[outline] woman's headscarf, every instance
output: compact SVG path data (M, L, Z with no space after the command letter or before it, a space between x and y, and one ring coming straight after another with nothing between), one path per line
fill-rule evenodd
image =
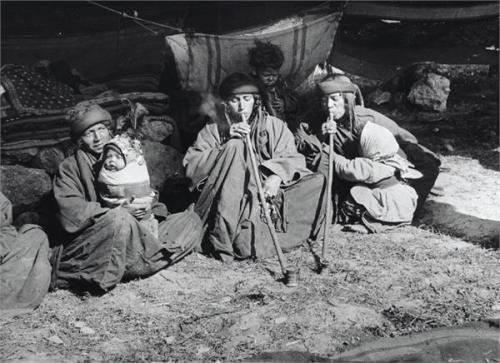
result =
M110 129L115 126L111 114L106 110L97 104L90 104L86 102L78 104L67 113L67 118L71 124L71 136L74 141L79 139L87 129L99 123L103 123Z

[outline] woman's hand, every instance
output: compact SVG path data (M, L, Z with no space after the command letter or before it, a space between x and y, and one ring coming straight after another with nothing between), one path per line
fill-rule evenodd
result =
M122 206L124 208L134 217L139 220L143 218L147 214L151 212L153 197L145 197L138 200L133 199L129 202L125 202Z
M245 137L250 131L250 125L244 122L237 122L239 123L235 123L231 124L229 132L231 138L245 138Z
M277 194L281 184L282 180L279 176L273 174L266 179L263 186L264 195L267 197L275 197Z

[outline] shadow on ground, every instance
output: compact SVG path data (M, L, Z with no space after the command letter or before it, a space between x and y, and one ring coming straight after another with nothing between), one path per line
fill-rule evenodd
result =
M446 203L430 200L425 203L423 210L415 217L414 224L416 226L424 224L434 227L437 231L461 238L466 241L480 246L484 248L499 248L500 222L496 220L485 219L458 212L454 206Z

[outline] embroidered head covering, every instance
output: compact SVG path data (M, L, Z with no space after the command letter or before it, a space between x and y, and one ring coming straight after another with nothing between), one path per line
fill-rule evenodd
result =
M104 151L103 154L105 154L108 149L112 149L116 151L122 155L127 165L131 162L135 161L140 165L145 162L143 149L140 140L132 138L126 134L114 136L104 147Z
M320 90L324 95L328 95L334 93L356 93L356 87L349 79L349 78L343 75L336 75L333 77L330 76L325 79L321 81L317 84Z
M221 83L219 89L219 94L222 99L228 99L231 95L240 94L260 94L260 90L258 85L255 79L249 75L244 73L233 73L224 79Z

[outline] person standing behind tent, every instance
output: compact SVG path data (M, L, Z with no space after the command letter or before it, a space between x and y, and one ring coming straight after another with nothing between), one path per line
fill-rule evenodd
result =
M246 134L250 134L267 200L265 208L270 208L274 226L283 249L288 250L298 246L309 237L315 238L321 225L323 207L325 179L322 175L313 173L306 168L304 157L296 151L293 135L283 121L266 113L259 102L261 92L255 79L244 73L233 73L223 80L219 88L221 100L216 104L212 114L212 123L207 124L199 133L196 141L188 150L183 161L187 176L191 182L190 190L201 190L195 210L207 226L206 252L225 261L235 258L264 257L272 256L275 252L270 233L261 209L254 177L251 172L249 156L245 143Z
M297 127L296 122L296 118L298 110L298 97L288 86L281 76L280 71L284 61L284 56L282 51L278 46L268 42L262 42L257 40L254 47L249 49L249 65L253 68L252 75L260 82L263 89L263 103L267 111L273 116L285 121L289 127L293 132Z
M114 123L110 114L98 105L83 103L74 107L68 114L71 125L71 135L78 147L75 154L65 159L60 165L53 184L53 191L58 210L58 219L65 232L56 265L56 287L67 288L97 292L106 292L122 280L148 276L174 263L194 249L200 240L201 224L198 216L192 211L169 215L165 206L160 203L153 204L141 198L141 203L133 202L114 208L105 207L99 202L96 187L96 180L101 164L101 155L105 144L110 140ZM159 220L158 239L138 220L150 212Z
M416 137L387 117L371 109L355 105L355 97L356 87L345 75L333 74L325 77L318 85L318 89L321 94L322 106L317 108L320 112L315 116L310 124L301 124L295 135L298 150L305 155L309 168L327 175L328 169L328 133L334 133L334 149L336 153L350 159L360 156L360 138L368 122L382 126L390 131L395 138L399 145L399 154L410 162L417 171L421 173L422 177L408 181L410 186L416 190L418 196L417 209L421 208L436 180L439 173L440 161L434 153L419 144ZM348 192L348 188L337 185L337 189L342 200ZM330 112L334 120L328 120Z
M49 259L50 251L47 235L38 225L26 224L17 230L12 224L12 203L0 191L0 310L5 310L16 313L37 308L48 291L51 280L51 267ZM2 311L2 314L9 313Z

